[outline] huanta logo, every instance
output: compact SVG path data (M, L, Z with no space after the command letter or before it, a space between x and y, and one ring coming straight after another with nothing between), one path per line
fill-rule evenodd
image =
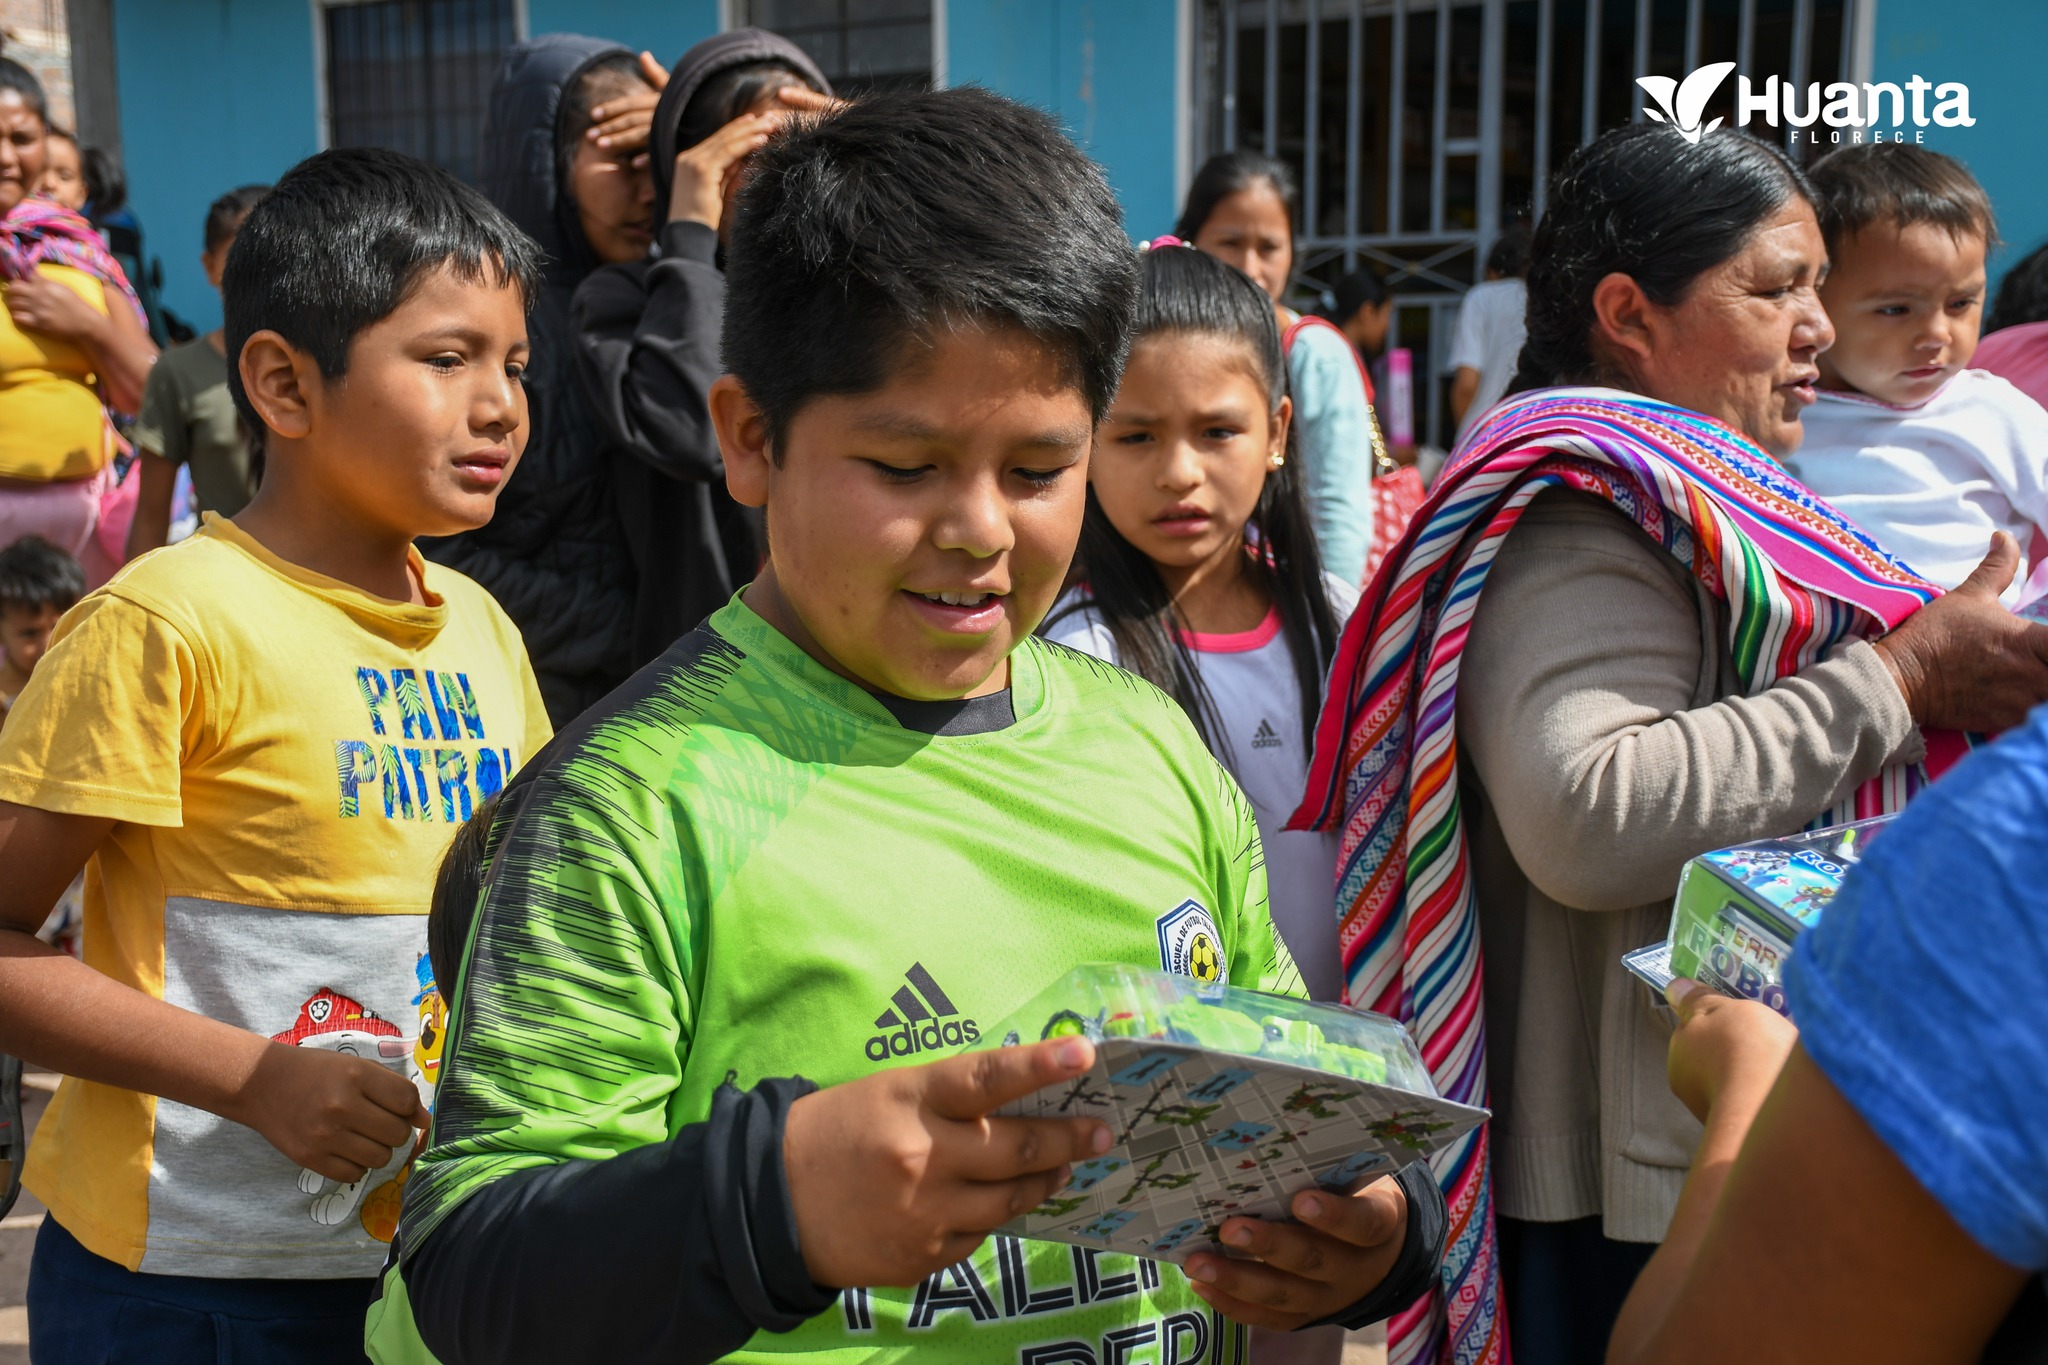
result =
M1844 143L1906 140L1909 122L1912 141L1921 143L1926 126L1974 127L1967 86L1954 81L1934 85L1915 73L1906 83L1811 82L1803 91L1773 74L1759 88L1746 76L1738 76L1733 112L1736 125L1747 127L1755 120L1777 129L1782 118L1794 141ZM1641 76L1636 81L1654 105L1644 108L1646 118L1671 125L1693 144L1722 125L1725 116L1706 117L1735 63L1724 61L1701 67L1678 81L1666 76ZM1825 140L1815 128L1818 123L1830 130Z
M865 1054L873 1061L881 1062L930 1050L955 1047L978 1042L981 1035L975 1020L960 1018L958 1009L921 963L914 963L905 974L905 983L892 994L892 1007L884 1010L873 1022L882 1031L866 1041Z

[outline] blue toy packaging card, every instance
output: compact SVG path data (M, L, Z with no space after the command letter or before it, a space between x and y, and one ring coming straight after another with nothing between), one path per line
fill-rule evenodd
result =
M1423 1157L1479 1126L1487 1112L1441 1099L1407 1031L1383 1016L1118 965L1076 968L986 1035L1003 1046L1080 1033L1097 1043L1097 1059L1091 1071L1004 1107L1003 1114L1037 1117L1099 1116L1110 1124L1116 1141L1105 1155L1074 1165L1069 1184L1044 1204L1001 1228L1006 1233L1179 1263L1197 1250L1216 1250L1219 1224L1235 1214L1284 1221L1292 1195L1315 1185L1343 1191Z
M1758 1000L1783 1014L1789 1014L1781 982L1784 964L1798 935L1815 924L1866 846L1893 817L1886 816L1774 839L1760 840L1698 856L1685 865L1674 907L1668 944L1668 976L1689 977L1731 995ZM1641 978L1652 980L1646 964L1631 961L1623 958Z

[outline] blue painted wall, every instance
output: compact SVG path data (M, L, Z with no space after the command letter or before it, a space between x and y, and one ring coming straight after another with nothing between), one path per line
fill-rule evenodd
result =
M164 303L203 332L220 324L219 304L199 265L206 209L221 192L240 184L271 181L320 146L312 6L304 0L115 0L114 19L124 158L133 209L144 225L146 252L164 263ZM718 0L528 0L529 32L572 30L610 37L671 62L693 43L717 30Z
M947 7L947 83L975 83L1048 109L1061 119L1078 142L1106 167L1134 238L1168 231L1176 214L1176 128L1179 104L1176 0L949 0Z
M303 0L156 0L118 0L113 9L124 162L133 210L144 226L146 252L164 262L164 303L203 331L220 325L218 300L199 266L205 212L215 197L240 184L272 181L292 164L319 149L310 6Z
M2006 245L1992 260L1994 280L2002 269L2048 239L2048 176L2042 172L2041 136L2048 123L2048 104L2042 100L2041 57L2048 52L2048 4L2040 0L1975 0L1962 7L1950 0L1878 0L1873 58L1873 80L1902 82L1917 72L1931 82L1961 81L1970 88L1973 128L1926 128L1925 145L1963 160L1990 192Z

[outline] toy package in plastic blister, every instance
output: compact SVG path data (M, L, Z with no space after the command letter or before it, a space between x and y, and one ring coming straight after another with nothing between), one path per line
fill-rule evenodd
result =
M1755 841L1695 857L1684 867L1670 925L1668 970L1672 976L1692 978L1729 994L1761 1001L1784 1015L1788 1013L1782 983L1783 968L1798 935L1815 924L1866 845L1893 817L1885 816L1778 838Z
M1098 1044L1092 1070L1004 1107L1004 1115L1103 1117L1115 1138L1108 1153L1075 1166L1068 1186L1000 1231L1178 1263L1197 1250L1218 1250L1218 1227L1230 1215L1286 1220L1290 1198L1313 1185L1342 1191L1420 1159L1478 1126L1488 1112L1440 1099L1413 1042L1401 1025L1381 1015L1224 986L1129 966L1095 965L1068 973L984 1036L1005 1046L1079 1033Z

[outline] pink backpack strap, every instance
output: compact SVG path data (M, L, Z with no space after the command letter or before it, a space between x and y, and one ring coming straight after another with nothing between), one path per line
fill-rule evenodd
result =
M1316 327L1327 329L1339 337L1355 362L1368 404L1376 402L1376 394L1362 355L1340 328L1330 321L1319 316L1303 314L1284 330L1282 338L1283 352L1290 353L1297 337L1305 328Z

